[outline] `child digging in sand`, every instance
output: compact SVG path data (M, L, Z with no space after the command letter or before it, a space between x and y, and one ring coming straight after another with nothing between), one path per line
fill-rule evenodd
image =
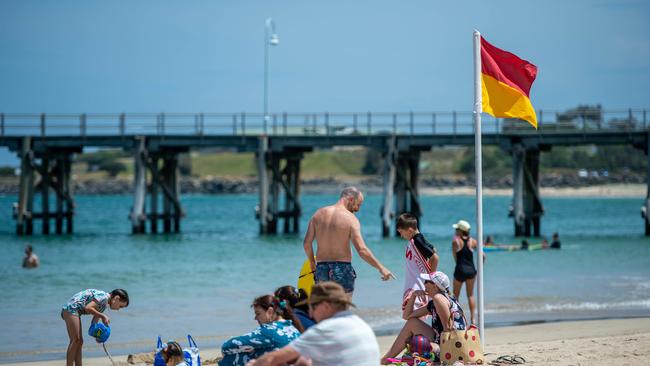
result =
M66 358L66 366L82 366L82 351L83 339L82 334L81 315L93 315L92 323L97 323L100 319L105 325L109 325L110 321L109 317L103 313L107 306L116 311L129 305L129 297L126 291L122 289L115 289L109 293L94 289L86 289L76 294L62 307L61 316L65 322L70 341L67 351Z

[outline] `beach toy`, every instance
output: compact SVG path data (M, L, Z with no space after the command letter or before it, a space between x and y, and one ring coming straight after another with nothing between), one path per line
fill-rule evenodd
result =
M387 358L386 360L391 363L398 365L404 365L407 363L403 362L402 361L402 360L398 358Z
M96 339L98 342L103 343L107 341L111 333L110 326L97 322L99 323L91 323L91 324L88 330L88 334Z
M312 272L309 259L306 259L303 264L300 271L298 279L297 288L299 289L303 289L309 297L312 287L315 283L314 276L314 272Z
M402 362L410 366L414 364L414 358L410 355L406 355L406 354L401 357L401 362Z
M409 349L412 353L416 353L420 355L429 354L432 352L432 347L429 338L423 335L414 335L411 339L409 343Z

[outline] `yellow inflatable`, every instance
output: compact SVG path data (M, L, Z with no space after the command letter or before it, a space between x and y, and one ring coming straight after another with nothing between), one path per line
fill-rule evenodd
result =
M302 289L309 295L310 295L312 287L315 283L314 278L314 274L311 269L309 259L306 259L303 264L299 276L297 285L298 289Z

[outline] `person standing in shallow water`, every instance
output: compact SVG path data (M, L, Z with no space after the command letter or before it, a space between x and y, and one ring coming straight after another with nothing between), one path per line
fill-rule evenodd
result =
M25 255L23 259L22 266L23 268L27 269L36 268L40 265L40 261L38 256L33 252L33 247L30 245L26 245L25 250Z
M356 273L351 265L352 253L350 246L351 241L362 259L378 270L383 281L395 278L393 274L375 258L371 250L367 247L361 234L360 223L354 214L360 209L364 199L363 194L355 187L347 187L342 192L339 199L335 204L318 209L309 222L303 244L305 253L310 261L311 269L314 273L315 282L332 281L340 284L351 297L354 290L354 284L356 277ZM313 241L316 240L316 259L314 259Z

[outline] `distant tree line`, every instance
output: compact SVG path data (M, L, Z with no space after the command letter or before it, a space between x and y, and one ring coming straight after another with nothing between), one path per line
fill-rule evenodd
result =
M87 172L102 171L107 173L110 177L114 178L118 176L119 174L128 170L126 164L122 161L133 157L122 150L99 150L101 151L77 155L76 162L86 163L86 168ZM181 154L179 157L179 171L181 175L191 175L191 162L189 154Z
M86 163L86 168L87 172L104 171L111 177L116 177L119 173L127 171L127 166L122 162L118 160L128 158L128 156L123 150L99 150L101 151L77 155L76 160L77 162Z
M643 152L628 145L618 146L597 146L553 147L551 151L542 152L540 156L540 171L545 172L576 172L580 169L595 171L607 171L613 173L631 172L645 174L647 167L647 158ZM638 122L633 116L625 118L611 118L605 122L601 105L581 105L556 114L556 127L552 124L546 125L542 128L595 129L604 128L606 123L608 128L623 129L632 127ZM509 153L496 146L484 146L482 152L483 174L487 177L499 177L512 174L512 159ZM475 164L474 148L465 148L461 158L451 165L455 168L450 171L442 172L436 172L433 174L452 174L475 175ZM367 150L366 155L366 161L362 170L362 174L370 175L380 173L382 168L381 154L374 150ZM504 123L504 129L529 127L524 121L506 119ZM434 149L433 160L437 157Z

